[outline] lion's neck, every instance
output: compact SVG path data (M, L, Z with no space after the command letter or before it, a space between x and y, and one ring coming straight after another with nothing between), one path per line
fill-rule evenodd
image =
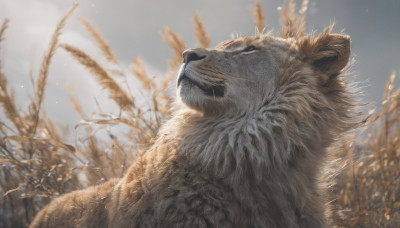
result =
M177 114L167 123L162 134L167 135L178 145L177 149L177 153L193 158L196 163L205 170L210 171L218 178L223 178L237 183L250 179L258 182L270 175L277 172L284 172L294 158L294 154L300 151L305 155L313 149L321 146L294 133L300 126L291 125L290 120L283 113L273 113L261 110L252 114L246 113L235 115L223 115L216 117L203 117L189 111L184 111Z

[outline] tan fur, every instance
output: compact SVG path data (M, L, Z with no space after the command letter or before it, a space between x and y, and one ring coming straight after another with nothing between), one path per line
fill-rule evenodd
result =
M114 179L100 185L91 187L86 189L72 192L55 199L38 213L30 227L52 227L56 228L77 227L107 227L108 225L107 213L108 213L106 206L110 198L111 190L118 181L118 179Z
M325 215L325 201L318 183L324 159L327 155L326 149L338 136L355 127L352 99L346 82L344 69L350 56L350 41L348 36L333 34L328 30L316 37L289 38L285 39L267 36L247 37L226 41L213 50L201 49L189 49L183 53L185 61L179 73L177 103L180 107L160 131L153 147L133 164L123 178L114 187L112 182L84 190L68 194L53 201L38 215L31 227L272 227L329 227Z

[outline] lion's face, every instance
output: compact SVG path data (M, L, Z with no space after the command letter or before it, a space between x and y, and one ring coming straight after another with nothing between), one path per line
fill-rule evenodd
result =
M321 91L321 96L328 96L330 89L326 85L334 85L339 83L331 83L347 64L350 53L350 39L346 36L327 33L315 38L309 36L299 40L276 38L267 36L251 37L243 37L226 41L222 43L212 50L200 48L186 50L183 54L183 62L180 69L177 82L178 94L183 102L191 108L204 113L220 113L236 111L240 112L257 109L266 103L269 98L277 94L288 93L294 89L299 90L304 86L311 91Z
M282 61L282 55L278 54L286 45L283 41L267 39L245 37L226 41L219 45L216 49L210 50L199 48L186 50L183 54L184 59L180 69L177 82L178 92L182 101L188 106L196 110L204 112L221 112L229 110L240 110L252 108L261 103L266 94L272 91L275 79L280 65Z

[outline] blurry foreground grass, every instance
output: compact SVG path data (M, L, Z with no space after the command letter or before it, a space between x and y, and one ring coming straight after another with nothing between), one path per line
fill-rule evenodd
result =
M2 71L0 61L0 102L2 110L7 119L0 121L0 227L26 227L37 212L53 198L65 193L121 176L138 154L142 153L150 145L161 124L170 114L172 99L167 90L181 61L181 53L186 47L181 38L168 27L162 33L162 38L173 48L173 55L162 81L153 79L147 74L145 65L140 58L133 58L131 72L142 84L143 93L147 96L149 107L145 108L136 106L135 98L117 82L116 77L128 77L119 70L108 70L98 61L73 45L59 43L59 36L64 25L77 5L74 5L57 25L43 60L36 81L31 74L31 81L35 89L31 96L30 105L25 109L19 108L14 100L14 91L7 83L6 73ZM335 199L331 203L333 210L332 220L338 227L398 227L400 220L400 89L393 89L395 74L390 76L384 91L381 114L371 114L365 127L369 133L362 138L347 139L338 150L347 163L336 178L332 191ZM46 96L46 84L52 57L56 51L65 51L92 73L98 82L109 94L109 98L117 104L121 114L117 117L103 114L101 119L92 119L83 112L79 101L72 88L70 90L72 107L83 119L76 127L84 127L87 134L83 144L75 145L68 145L62 142L67 136L62 134L62 130L47 116L42 104ZM282 9L282 33L289 31L291 26L299 26L298 31L305 31L305 17L308 1L303 1L299 17L295 12L295 1L290 1L288 5ZM107 142L99 137L93 129L94 125L125 125L129 129L126 138L140 146L133 147L110 134ZM118 67L119 63L106 41L90 23L82 19L82 23L104 55L106 60ZM209 36L198 14L193 19L196 30L196 41L200 47L209 48ZM256 3L252 8L256 26L261 32L264 27L263 12L260 4ZM0 30L0 46L8 25L9 20L5 19Z

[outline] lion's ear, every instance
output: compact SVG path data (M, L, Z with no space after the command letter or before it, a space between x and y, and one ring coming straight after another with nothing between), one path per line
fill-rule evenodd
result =
M351 53L350 46L350 40L349 36L338 34L324 34L309 41L307 47L308 50L302 49L305 51L307 61L311 64L313 68L328 76L330 78L337 76L347 64Z

